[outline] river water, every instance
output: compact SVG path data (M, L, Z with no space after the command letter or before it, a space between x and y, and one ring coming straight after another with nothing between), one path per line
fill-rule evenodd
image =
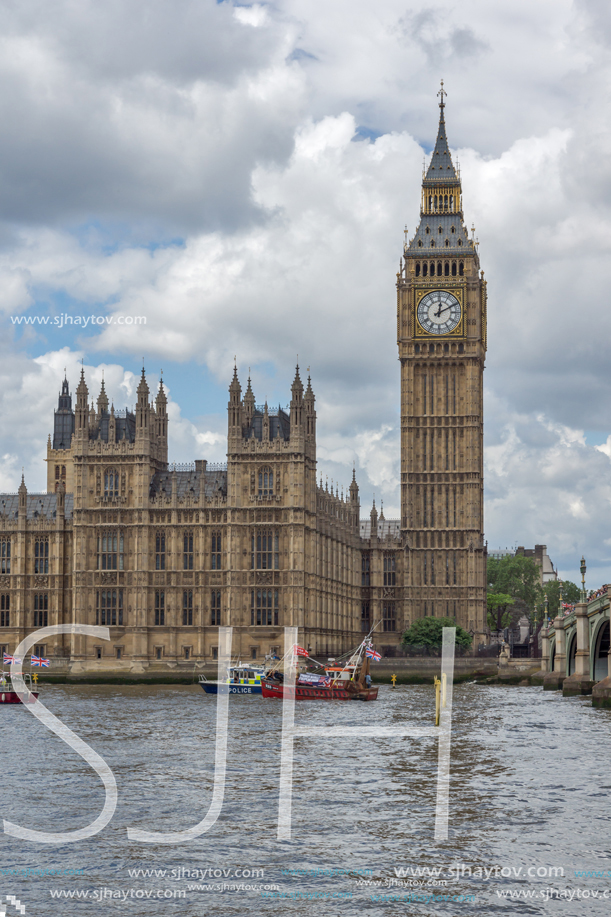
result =
M550 914L574 917L608 914L611 897L611 712L592 709L590 699L566 699L538 688L480 687L469 683L454 688L448 841L434 842L438 742L433 738L312 738L295 740L291 840L277 840L278 797L282 704L259 697L230 697L226 792L218 821L205 835L183 845L130 842L126 828L171 832L197 825L209 808L213 778L216 701L197 686L58 686L43 688L43 703L105 759L116 777L120 795L113 819L97 836L77 843L39 844L0 835L0 894L16 896L25 908L25 917L123 915L217 917L285 915L457 917L461 915ZM75 752L47 730L22 706L2 708L2 816L10 822L48 832L71 831L92 822L104 805L104 791L99 777ZM310 702L296 705L297 723L312 726L433 726L434 694L430 686L382 687L377 703ZM9 901L7 917L19 912Z

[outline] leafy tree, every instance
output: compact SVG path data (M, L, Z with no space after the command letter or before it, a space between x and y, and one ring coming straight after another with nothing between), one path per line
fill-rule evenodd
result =
M445 618L426 617L418 619L403 633L402 644L409 646L424 646L434 648L442 647L442 631L444 627L456 627L456 646L465 647L471 647L473 637L461 627L457 625L453 619Z
M487 622L491 630L498 631L509 626L513 614L506 609L513 604L513 599L512 595L501 593L502 594L487 593Z
M489 558L487 568L488 589L490 593L498 595L502 594L511 596L514 604L520 600L529 610L534 610L541 598L540 574L539 569L532 558L521 555L509 555L501 558Z
M550 581L543 586L542 602L545 594L548 598L548 613L551 619L557 615L559 607L560 585L559 581ZM562 581L562 592L563 602L573 604L581 601L581 590L573 583L569 581Z

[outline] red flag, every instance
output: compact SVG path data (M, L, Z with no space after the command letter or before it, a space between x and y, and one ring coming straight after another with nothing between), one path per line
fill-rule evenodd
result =
M302 647L294 643L292 650L293 655L305 657L309 656L308 652Z

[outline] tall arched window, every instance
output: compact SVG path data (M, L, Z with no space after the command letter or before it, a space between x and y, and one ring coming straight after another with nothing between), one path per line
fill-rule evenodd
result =
M275 570L279 569L279 537L277 532L264 530L252 535L251 544L251 569L264 570Z
M220 531L212 533L211 544L211 570L220 570L222 567L222 535Z
M186 570L193 570L193 532L185 532L183 538L183 568Z
M49 570L49 543L48 538L44 537L35 539L34 574L48 574Z
M165 552L165 532L156 532L155 551L155 570L165 570L166 567L165 562L166 557Z
M105 471L104 476L104 496L107 498L119 497L119 475L117 469L110 469Z
M36 594L34 597L34 612L33 619L34 627L44 627L48 626L48 594Z
M124 537L122 532L112 531L107 531L99 534L97 540L97 570L124 570Z
M10 538L2 538L0 541L0 573L5 574L9 574L11 571L11 542Z
M273 470L268 467L261 468L258 473L258 496L273 496Z

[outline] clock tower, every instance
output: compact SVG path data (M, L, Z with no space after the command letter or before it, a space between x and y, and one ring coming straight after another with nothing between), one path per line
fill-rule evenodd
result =
M405 582L406 609L411 611L411 620L428 616L455 618L457 623L474 634L474 646L484 637L486 620L486 550L483 538L483 374L486 350L486 284L480 266L477 240L469 237L464 221L460 174L453 164L446 137L444 91L442 81L438 136L428 169L423 175L419 226L411 240L406 241L397 280L397 325L401 370L401 528L410 559Z

